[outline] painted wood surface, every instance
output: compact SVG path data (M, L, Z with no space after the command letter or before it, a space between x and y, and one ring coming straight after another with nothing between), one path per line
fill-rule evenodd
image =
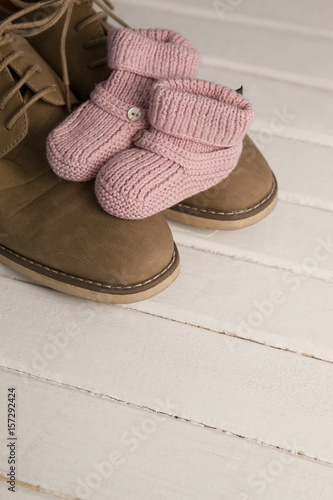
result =
M81 301L64 297L54 292L38 288L32 297L26 297L28 284L9 283L0 300L9 314L3 314L2 323L6 331L12 329L13 333L2 341L0 365L36 376L133 404L157 410L156 401L169 399L177 406L172 415L233 433L252 440L284 448L284 441L295 441L299 451L310 457L333 463L333 444L326 439L332 430L333 408L333 365L292 353L186 325L173 323L172 328L169 321L130 310L96 304L87 308L82 306ZM21 304L20 317L13 323L14 311L10 310L13 287ZM27 339L33 334L33 344L27 347ZM40 304L40 311L33 308L36 301ZM41 325L39 329L34 331L35 324ZM51 312L45 317L44 310Z
M289 26L289 30L296 33L305 32L309 35L322 37L323 36L332 37L332 25L329 15L330 0L316 0L315 8L312 0L296 1L291 4L282 2L268 2L264 0L213 0L210 2L204 2L201 0L183 0L179 1L157 0L123 0L117 4L120 10L122 4L132 5L135 8L141 5L149 6L164 11L176 12L180 11L189 16L206 17L206 18L216 20L218 9L223 15L218 18L222 20L227 20L234 23L242 23L242 17L247 18L248 22L258 20L262 20L268 24L271 29L274 24L281 31L286 30ZM315 29L320 28L315 31L310 31Z
M291 453L258 445L244 439L178 419L171 418L167 414L173 406L173 399L158 401L161 413L118 402L67 386L21 377L15 373L2 371L0 381L2 388L14 384L18 394L21 416L19 440L20 448L19 458L21 479L33 488L37 486L50 492L51 498L75 499L82 498L123 500L128 498L192 500L210 499L215 500L233 499L240 500L259 498L280 500L282 496L296 500L312 500L318 495L323 500L331 500L333 471L332 466L320 464ZM296 444L286 442L286 446L292 449ZM0 453L0 464L4 454Z

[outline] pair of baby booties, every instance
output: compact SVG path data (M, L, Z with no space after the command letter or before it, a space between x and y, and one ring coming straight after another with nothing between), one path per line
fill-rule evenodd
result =
M110 214L123 219L142 219L164 210L185 199L209 188L226 178L236 166L242 150L242 142L253 116L253 107L244 97L235 91L223 86L194 78L199 67L200 57L194 46L181 35L171 30L159 29L135 29L120 28L111 30L108 36L108 65L112 71L111 76L93 90L89 101L85 102L51 133L47 142L47 155L54 172L62 178L72 181L87 181L95 178L95 190L98 201L103 209Z

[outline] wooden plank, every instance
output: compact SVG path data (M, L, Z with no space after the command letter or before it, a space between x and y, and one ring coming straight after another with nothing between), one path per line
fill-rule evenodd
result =
M237 63L251 72L262 72L272 77L296 82L303 85L326 89L333 90L333 68L329 65L321 63L325 60L330 60L332 49L332 39L318 37L314 43L312 38L304 34L283 33L267 28L243 24L223 23L218 18L214 19L191 15L191 11L181 12L170 9L162 10L152 2L136 5L129 3L119 3L117 10L122 17L133 27L147 27L156 26L173 29L182 33L197 44L202 53L210 57L211 64L217 65L220 63L224 66L230 63ZM242 43L235 43L235 40L242 40Z
M275 80L262 76L244 72L235 71L225 68L216 68L204 63L200 68L198 76L204 79L210 80L232 88L244 87L244 94L253 104L255 108L255 119L251 128L259 145L263 148L277 137L282 137L325 146L333 147L333 129L331 117L331 108L327 102L333 99L328 91L302 86L288 82ZM313 177L313 164L311 172ZM332 150L330 155L332 159Z
M163 294L145 302L134 305L136 309L179 321L193 324L220 332L229 332L259 342L284 349L288 349L331 361L333 360L332 326L333 322L332 285L329 283L296 275L290 272L228 258L183 247L181 248L182 270L181 276L173 286Z
M292 203L315 207L326 210L333 211L333 202L331 185L332 171L332 148L318 146L304 142L282 139L274 136L274 139L261 148L271 166L276 174L280 187L279 198Z
M314 6L313 0L296 1L291 4L284 2L268 2L264 0L214 0L206 4L200 0L182 0L181 2L161 0L123 0L124 3L135 6L145 5L177 13L182 12L185 14L200 17L205 17L209 19L216 19L217 17L222 21L236 23L249 23L261 25L284 32L289 31L305 33L309 36L314 36L333 37L331 18L333 14L332 4L325 0L318 0Z
M313 277L333 283L333 236L330 230L333 224L333 212L324 211L280 201L276 209L269 217L258 224L242 230L236 231L204 230L176 223L170 223L175 240L178 245L194 248L227 256L249 262L253 262L275 268L293 272L303 277Z
M167 413L275 446L285 448L284 441L296 441L298 450L311 457L333 463L333 443L326 438L332 431L333 401L330 395L333 390L333 365L306 357L170 321L129 310L82 301L26 284L3 280L1 288L2 320L0 365L73 386L122 401L158 411L158 401L171 400L173 407ZM191 308L182 301L181 295L186 294L188 287L184 282L168 291L174 302L168 304L168 292L153 301L142 302L141 309L191 323L200 322L209 327L201 305L206 290L196 288L195 278L191 276L191 286L196 296L189 297ZM279 334L288 346L296 337L301 348L310 342L302 323L290 332L288 317L280 325ZM320 333L322 325L318 324L318 329L310 329L313 342L322 349ZM213 305L212 321L219 322L227 312L217 306ZM232 322L243 312L232 310L230 314ZM300 315L297 310L292 319L297 324ZM332 352L332 337L330 328L328 335ZM220 304L225 303L221 297L216 297ZM15 304L20 304L20 315Z
M272 448L263 447L246 440L153 412L83 393L71 388L60 387L36 380L26 380L14 374L2 372L0 381L2 394L8 385L15 385L20 403L20 478L27 482L36 482L46 489L59 491L68 498L93 498L97 500L147 499L200 500L205 497L214 500L235 498L241 500L247 500L259 494L270 500L279 500L283 497L295 500L331 499L333 466L324 465ZM295 442L285 444L291 448L295 447ZM1 450L1 463L3 467L3 454Z

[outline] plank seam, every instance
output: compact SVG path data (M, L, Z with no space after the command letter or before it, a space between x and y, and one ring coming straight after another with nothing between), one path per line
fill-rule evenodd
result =
M114 305L114 307L129 310L133 312L137 312L142 314L146 314L150 316L155 317L177 323L185 326L189 326L197 329L202 330L208 331L215 334L222 335L233 338L233 339L248 342L265 347L274 349L292 354L298 356L314 359L314 360L330 364L333 364L333 361L310 354L305 352L297 351L284 347L278 346L264 342L254 339L244 337L238 334L226 331L222 331L209 327L194 324L187 321L183 321L158 314L147 311L136 309L133 307L121 305Z
M196 251L210 254L223 257L240 262L248 263L279 271L291 272L295 275L305 279L313 279L327 283L333 283L333 273L327 273L327 276L323 276L319 273L306 271L301 269L301 265L292 264L290 265L275 264L274 262L268 262L259 258L255 258L249 254L248 256L242 255L234 255L225 251L216 250L202 247L197 244L189 244L182 242L175 236L175 239L177 246L189 249Z
M315 360L331 364L333 364L333 361L313 355L309 353L296 351L291 349L271 344L257 340L241 336L238 334L226 331L217 330L213 328L200 325L193 324L187 321L181 321L177 319L146 311L127 306L121 305L117 305L113 304L112 307L120 308L141 314L145 314L150 316L177 323L182 325L189 326L196 328L196 329L208 331L215 334L224 335L233 338L237 340L241 340L263 346L269 348L291 353L300 356L311 358ZM42 285L36 283L23 281L16 278L11 278L7 276L1 276L0 274L0 278L11 279L20 283L30 286L36 286L41 287L50 291L54 291Z
M68 390L76 390L89 396L129 406L133 408L159 414L172 419L182 421L194 425L200 426L223 434L242 439L257 445L281 451L290 454L298 456L301 459L306 459L327 466L333 467L333 463L307 454L300 450L294 450L285 448L262 441L256 438L252 438L235 433L221 428L208 425L198 421L180 416L173 415L163 411L154 409L144 405L140 405L111 396L107 394L97 392L74 385L56 381L45 377L40 377L36 375L16 369L1 365L0 369L7 372L16 374L20 376L25 376L43 383L47 383Z
M38 485L34 485L30 483L25 482L18 480L16 480L16 486L22 488L24 488L31 491L37 492L50 497L62 500L77 500L77 498L71 497L69 497L60 493L55 492L51 490L46 489ZM0 481L2 482L6 482L7 480L5 474L0 471Z
M312 199L308 197L304 198L304 195L301 195L283 190L279 190L279 200L292 205L304 207L331 213L333 212L333 202L328 200L322 200L315 198Z

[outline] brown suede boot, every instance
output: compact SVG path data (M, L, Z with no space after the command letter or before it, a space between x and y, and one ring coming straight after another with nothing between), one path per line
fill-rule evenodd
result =
M63 83L23 37L12 34L15 16L0 22L0 262L45 286L76 296L109 303L129 303L148 298L163 290L175 280L179 271L179 257L168 226L162 214L142 221L124 221L107 215L96 202L92 183L79 184L62 181L51 170L46 159L46 136L66 115ZM44 26L34 21L29 29L36 31ZM24 35L28 33L29 25L24 26Z

